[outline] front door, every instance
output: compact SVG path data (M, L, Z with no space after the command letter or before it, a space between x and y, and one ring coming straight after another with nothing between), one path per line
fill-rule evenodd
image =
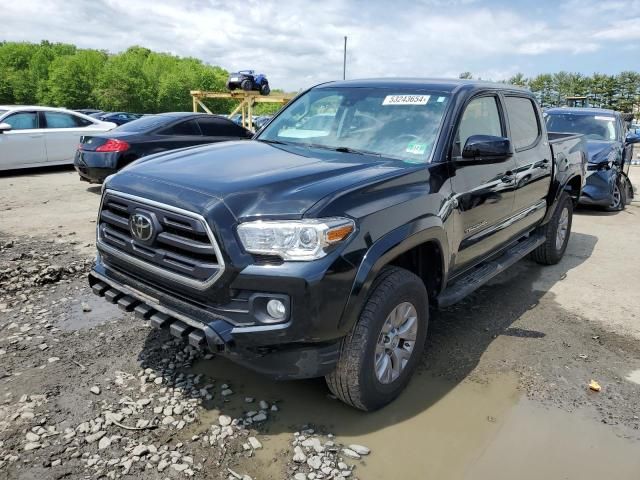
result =
M39 129L37 112L20 111L7 116L1 122L10 124L13 129L0 134L0 170L27 167L46 162L46 152L43 131Z
M458 126L452 152L452 167L455 171L452 177L452 189L458 204L455 223L456 237L460 241L454 263L454 275L482 260L485 256L509 240L509 232L504 225L513 213L514 197L513 171L515 167L515 160L511 157L505 160L488 163L477 164L473 162L461 161L463 149L467 139L473 135L507 136L501 101L497 95L486 95L472 99L466 107Z

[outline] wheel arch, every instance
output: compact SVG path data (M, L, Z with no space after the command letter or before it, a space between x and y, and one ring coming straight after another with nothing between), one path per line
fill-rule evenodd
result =
M340 320L340 331L347 331L353 326L370 294L373 283L380 272L385 266L390 265L401 267L413 272L422 279L429 294L430 301L434 300L442 289L447 280L449 251L446 233L439 219L431 216L431 220L422 220L400 227L385 235L369 247L360 264L346 305Z

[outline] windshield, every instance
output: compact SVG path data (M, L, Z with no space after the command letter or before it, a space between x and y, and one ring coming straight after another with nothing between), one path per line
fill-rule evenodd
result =
M553 113L547 115L546 120L547 129L551 132L584 134L587 139L603 141L616 141L615 117L610 115L594 115Z
M258 140L340 150L388 157L412 163L426 163L431 154L449 97L445 93L424 91L408 91L400 87L392 89L382 88L322 88L310 90L289 106L259 134Z
M173 120L173 118L161 115L150 115L134 120L116 128L117 131L132 132L143 132L155 129Z

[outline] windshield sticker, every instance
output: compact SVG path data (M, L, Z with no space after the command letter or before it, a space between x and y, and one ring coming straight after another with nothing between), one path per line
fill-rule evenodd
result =
M437 102L440 103L444 102L444 101L446 97L442 96L440 96L439 98L438 96Z
M383 99L382 105L388 106L389 105L426 105L429 100L430 95L388 95Z
M428 145L424 143L420 143L412 142L413 143L409 143L405 151L408 153L416 155L424 155L426 151Z
M614 119L613 117L605 116L595 116L594 118L597 120L609 121L613 121Z

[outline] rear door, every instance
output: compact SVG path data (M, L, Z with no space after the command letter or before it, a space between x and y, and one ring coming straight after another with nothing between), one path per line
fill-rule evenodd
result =
M88 132L87 127L92 126L92 122L86 119L66 112L50 111L43 111L41 114L41 121L45 127L45 139L48 163L56 164L65 163L72 163L82 135Z
M205 142L204 141L201 131L195 119L188 119L173 124L157 131L153 136L151 143L156 152L163 150L175 149L198 145Z
M478 263L509 240L511 236L508 226L508 222L513 213L514 196L513 175L515 164L513 157L491 163L477 163L469 161L462 161L462 151L468 138L474 135L487 135L503 137L507 134L502 102L499 95L492 93L474 97L467 105L458 124L451 155L452 167L456 170L451 179L452 188L458 202L457 218L455 224L460 242L454 263L454 275Z
M44 136L43 132L40 128L38 114L36 111L19 111L21 112L12 113L3 118L0 122L7 123L12 126L12 129L4 133L0 134L0 169L19 168L23 166L27 167L45 163L47 159L46 154Z
M508 94L503 97L507 116L510 136L514 150L515 168L513 172L515 176L514 224L518 231L524 231L536 223L545 215L547 203L546 202L551 183L552 165L551 150L542 126L541 116L538 106L530 97Z

